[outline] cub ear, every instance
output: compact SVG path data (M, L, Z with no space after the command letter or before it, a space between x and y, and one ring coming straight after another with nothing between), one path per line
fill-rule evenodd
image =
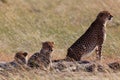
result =
M56 43L52 42L50 42L54 45Z
M28 54L29 53L25 52L22 54L26 57Z

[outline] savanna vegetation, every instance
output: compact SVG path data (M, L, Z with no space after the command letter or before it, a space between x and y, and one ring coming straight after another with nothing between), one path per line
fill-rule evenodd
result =
M102 52L103 56L104 62L110 62L115 60L119 61L120 57L120 0L0 0L0 60L3 61L10 61L12 60L15 53L19 51L27 51L30 57L34 52L39 51L41 47L41 43L45 41L53 41L55 42L55 46L54 51L52 55L52 59L57 59L64 58L66 54L67 48L85 32L86 30L95 19L97 15L100 11L106 10L110 12L113 16L113 20L109 22L108 23L106 29L107 35L105 43L104 43ZM43 71L33 70L29 72L25 71L24 71L13 74L11 73L7 73L9 74L8 78L3 72L0 72L3 75L0 75L0 79L5 80L119 80L120 78L120 73L95 73L91 73L81 72L77 73L73 72L55 73L53 72L47 73ZM95 57L93 52L93 54L89 58L90 60Z

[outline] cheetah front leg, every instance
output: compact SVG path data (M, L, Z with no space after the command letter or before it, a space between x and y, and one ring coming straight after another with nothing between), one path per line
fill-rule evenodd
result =
M98 45L100 46L97 46L96 51L96 56L97 60L101 60L101 55L102 45Z

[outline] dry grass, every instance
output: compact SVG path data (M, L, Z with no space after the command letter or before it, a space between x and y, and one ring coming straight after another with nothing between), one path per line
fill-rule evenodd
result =
M114 55L115 57L114 61L115 60L118 60L120 56L120 34L120 9L119 11L120 5L120 0L68 0L51 0L53 1L48 0L4 0L7 2L4 3L1 1L5 1L3 0L0 1L0 55L0 60L8 61L12 60L15 53L20 50L29 52L29 56L35 52L40 50L41 46L41 42L49 40L50 41L54 41L55 43L55 49L52 56L53 59L63 58L65 57L67 48L79 37L82 35L89 26L99 12L99 11L106 10L110 11L111 14L113 14L114 18L112 22L110 22L107 26L107 39L105 42L102 52L104 56L108 56L112 59ZM101 77L102 76L104 80L119 80L120 73L109 73L105 74L101 73L74 73L60 73L62 74L56 73L45 74L41 72L39 73L41 74L35 74L31 71L30 73L26 71L21 74L14 75L10 74L10 78L6 80L35 80L39 79L46 80L64 80L76 80L88 80L86 79L93 80L102 80ZM22 79L21 77L22 74ZM116 58L117 55L117 59Z
M9 72L8 74L8 72L4 72L4 75L0 75L0 80L119 80L120 73L119 72L117 73L109 73L111 72L106 73L102 73L96 72L92 73L84 72L58 72L60 73L51 72L47 73L49 72L45 72L40 70L30 70L32 71L27 72L29 71L22 71L22 73L18 71L19 72L13 73Z

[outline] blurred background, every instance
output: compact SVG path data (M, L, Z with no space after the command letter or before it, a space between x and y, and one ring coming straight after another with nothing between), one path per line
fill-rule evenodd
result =
M0 60L8 60L12 58L16 52L21 51L25 51L29 53L29 55L31 55L35 52L40 50L41 48L41 43L45 41L54 41L55 43L55 47L52 56L53 59L64 58L67 52L67 48L71 46L86 30L95 19L97 15L100 11L106 10L110 12L113 16L113 20L108 23L106 28L107 34L106 40L103 46L102 54L108 56L115 56L120 57L120 0L0 0Z

